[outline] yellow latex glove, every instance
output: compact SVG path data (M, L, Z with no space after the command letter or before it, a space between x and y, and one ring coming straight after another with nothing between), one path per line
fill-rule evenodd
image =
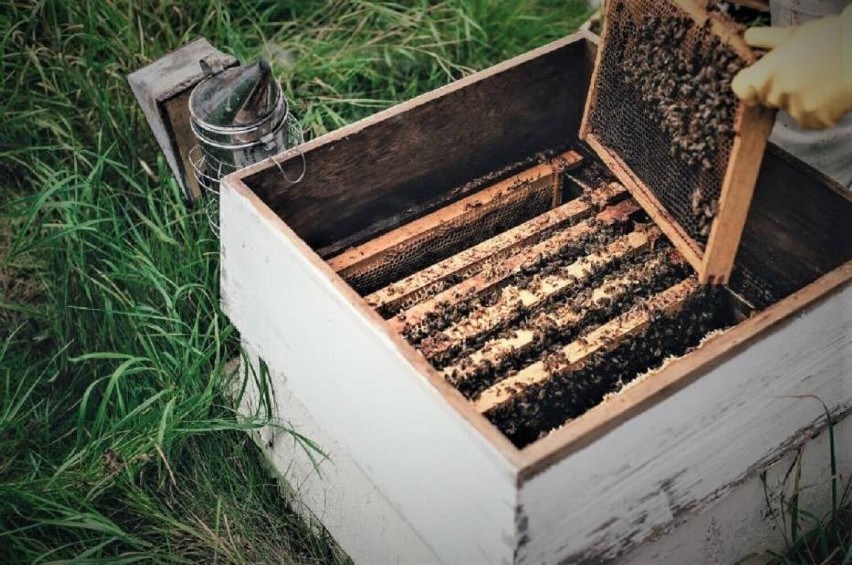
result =
M750 45L771 51L753 65L739 72L732 82L733 91L738 97L748 103L783 109L803 128L822 129L833 127L852 107L852 6L848 6L841 15L825 17L800 26L751 28L745 32L745 41Z

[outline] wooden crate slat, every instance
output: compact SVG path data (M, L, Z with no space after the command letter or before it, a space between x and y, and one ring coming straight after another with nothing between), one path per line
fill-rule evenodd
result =
M767 140L774 121L762 118L766 111L759 107L744 106L737 122L737 134L735 138L719 204L719 212L712 226L707 246L699 273L699 281L703 283L716 284L725 284L729 279L745 224L754 191Z
M447 240L445 232L448 225L455 227L476 222L488 206L498 209L504 199L509 206L520 203L523 199L544 190L552 203L561 172L579 165L583 158L579 153L570 150L562 154L494 184L478 192L411 222L328 260L328 265L345 279L354 279L361 273L398 259L400 252L412 239L420 242L434 240L434 245L440 245Z
M528 247L473 276L425 301L416 305L387 322L394 331L403 332L406 328L420 323L431 313L448 304L455 304L468 299L499 284L527 265L531 265L543 258L552 257L568 244L599 230L601 225L611 225L627 221L631 215L640 210L633 200L627 200L608 207L596 215L555 233L550 237L532 246Z
M543 313L553 324L558 331L564 330L581 323L590 314L594 313L606 305L623 297L632 289L648 283L653 277L654 270L664 263L660 257L654 257L642 268L637 266L625 274L618 274L607 277L600 286L594 289L590 295L578 301L573 301L550 312ZM525 328L516 331L512 337L498 338L489 341L480 349L444 368L442 372L445 378L459 383L476 374L481 367L498 365L506 355L524 353L535 341L538 332Z
M695 278L690 278L654 296L645 304L632 309L564 347L561 351L563 358L559 363L559 371L577 370L595 353L612 350L623 340L642 331L649 325L653 313L658 312L672 313L680 309L699 288ZM484 413L505 403L531 386L548 380L552 374L542 360L526 367L515 375L496 384L482 392L474 401L477 410Z
M365 298L368 304L381 311L393 311L403 308L408 308L433 296L451 284L444 282L451 278L461 279L466 278L479 271L485 261L499 259L542 236L542 232L586 218L598 209L626 192L621 183L611 183L590 193L587 198L575 199L511 229L424 269L373 293Z
M604 249L582 257L555 273L540 278L537 288L528 288L518 289L513 286L502 289L501 295L495 303L473 312L459 322L439 333L437 339L422 345L420 351L428 360L444 353L454 346L462 344L513 320L519 302L525 309L533 309L545 303L571 286L581 284L606 265L620 259L647 249L660 234L657 228L651 227L647 229L638 229L615 240Z

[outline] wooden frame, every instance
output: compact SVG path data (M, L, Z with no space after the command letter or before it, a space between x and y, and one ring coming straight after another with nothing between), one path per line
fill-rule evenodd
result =
M441 304L452 304L472 294L481 293L498 285L504 281L512 274L537 261L542 257L552 257L561 246L595 232L598 224L612 225L626 222L630 216L639 209L633 201L623 201L606 208L596 215L558 232L551 237L523 249L515 254L500 261L494 269L487 272L479 273L402 312L399 316L388 321L390 328L402 333L406 327L419 323Z
M649 277L637 269L629 273L612 275L605 278L599 287L595 288L588 298L581 298L578 304L573 301L548 313L549 319L560 329L566 329L573 325L581 323L588 314L597 310L604 304L622 297L626 291L651 282ZM523 352L533 344L537 336L533 330L521 329L514 336L492 338L480 349L444 368L442 372L447 379L456 383L466 380L476 369L496 366L504 355L518 351ZM661 260L652 260L651 267L657 267L663 265Z
M451 277L465 277L480 270L484 261L506 257L522 246L538 239L542 233L585 219L600 207L626 193L625 189L619 183L614 183L595 192L589 200L574 200L467 249L431 266L425 268L366 296L367 302L379 311L407 310L410 306L432 297L452 285L445 281Z
M645 307L633 309L600 326L583 338L574 341L563 347L561 351L564 358L559 364L559 370L577 370L595 353L613 348L624 339L640 332L650 323L652 312L663 312L670 313L679 310L684 304L698 290L694 280L688 279L650 298ZM512 377L503 380L487 389L476 399L475 406L480 412L485 413L506 403L529 386L543 382L551 378L551 373L542 362L537 362L525 368Z
M452 325L442 332L444 339L441 343L431 348L421 347L420 351L427 359L431 359L443 353L454 343L477 338L481 334L483 329L490 329L510 320L512 313L512 304L518 299L524 307L531 308L546 303L576 284L581 284L603 266L648 248L657 237L659 232L654 229L652 234L648 231L635 231L619 238L602 251L581 257L565 268L542 281L541 289L533 290L522 289L516 297L505 298L505 294L500 296L495 303L484 308L479 319L482 324L471 324L471 320L467 319Z
M820 425L823 407L788 397L808 392L825 399L838 421L852 409L851 378L840 359L852 344L847 320L852 316L852 265L847 226L852 215L849 196L813 170L773 148L766 156L744 234L731 288L762 309L761 298L772 292L774 303L731 329L707 339L701 346L524 449L517 449L316 253L337 243L328 229L307 220L324 212L341 240L367 232L369 206L389 230L467 195L451 188L540 150L562 146L566 127L578 130L596 39L582 32L417 98L225 178L221 188L222 304L248 349L268 363L279 418L310 424L332 449L318 469L332 465L335 481L321 481L310 511L322 515L322 492L359 515L334 514L332 532L357 559L462 562L548 562L609 559L628 554L676 523L698 513L748 481ZM385 147L381 165L370 165L376 178L351 207L342 207L339 200L359 197L345 184L333 193L322 193L329 175L366 147ZM301 167L300 151L309 165L305 183L297 188L302 200L275 190L276 162L286 171ZM424 150L438 139L457 139L463 130L471 136L447 166L446 152ZM268 451L288 479L286 448L275 441ZM404 131L420 131L419 145L388 145ZM373 524L393 524L366 533L356 525L369 517ZM491 127L493 103L504 109L499 127ZM408 168L414 155L422 158L415 173ZM778 225L795 226L795 235L779 231ZM515 104L516 99L534 100L538 106ZM464 112L463 125L448 119ZM490 106L469 103L488 97ZM444 187L423 193L423 185Z
M376 278L376 273L391 271L407 261L422 261L421 257L406 257L405 253L413 240L421 247L429 250L430 263L461 250L452 248L460 232L471 232L466 239L475 241L500 234L529 216L536 216L559 204L562 188L561 175L582 163L582 156L574 151L568 151L555 157L487 187L447 206L344 252L330 259L328 264L357 290L362 291L365 285L360 280ZM525 215L518 218L513 214L501 221L488 221L490 217L498 217L515 208ZM382 289L389 285L385 282L374 286ZM510 224L505 224L509 220L515 220Z
M713 222L707 243L704 249L682 228L645 182L631 168L615 150L604 143L599 136L591 131L590 116L594 109L598 95L600 68L606 48L608 29L605 16L601 38L602 47L598 51L579 135L611 169L695 269L701 283L724 285L730 277L764 152L774 121L776 111L740 103L735 120L733 145L722 183L718 212ZM708 15L706 11L692 0L665 0L702 26L708 19L715 34L749 63L754 63L756 56L735 31ZM614 10L616 2L608 2L605 10Z

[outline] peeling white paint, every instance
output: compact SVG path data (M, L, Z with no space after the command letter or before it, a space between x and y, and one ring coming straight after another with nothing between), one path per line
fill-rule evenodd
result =
M521 486L520 499L529 520L529 543L521 550L521 563L550 563L588 559L598 560L615 558L720 497L757 472L761 465L779 457L788 443L823 417L822 406L814 400L789 398L793 395L812 394L821 397L835 414L845 414L852 406L852 331L852 285L789 322L766 332L764 338L723 362L686 387L554 465ZM753 511L758 500L745 498L737 502L743 512ZM850 449L850 435L843 435L841 449ZM692 540L698 548L703 540Z
M321 426L326 437L340 446L341 450L411 526L434 554L445 563L508 563L513 556L516 468L443 398L439 392L400 351L397 345L357 308L307 256L306 250L284 235L284 227L262 216L251 202L224 183L221 194L222 285L223 307L247 345L271 366L275 390L285 386L281 376L286 375L286 390ZM413 549L410 555L387 555L387 561L414 562L421 551ZM370 522L374 513L367 507L351 520Z

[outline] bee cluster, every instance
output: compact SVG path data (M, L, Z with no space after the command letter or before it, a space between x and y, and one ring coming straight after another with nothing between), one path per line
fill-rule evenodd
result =
M681 297L689 302L674 315L655 314L635 331L619 334L622 321L652 311L660 296L690 281L692 270L626 192L614 190L611 173L598 161L589 159L565 175L562 192L571 200L591 204L585 213L557 226L529 219L529 226L542 225L533 236L506 248L484 246L472 264L457 262L454 256L429 267L437 273L447 269L438 280L432 280L390 307L380 308L381 314L439 373L520 447L589 409L643 372L656 367L668 356L681 355L719 324L716 304L708 293ZM566 356L579 345L591 352L580 364ZM507 390L509 397L489 405L496 390ZM411 250L430 256L422 241ZM533 373L542 379L529 386L524 379ZM614 331L598 331L606 325Z
M504 284L484 292L476 293L469 297L458 297L454 303L441 303L435 311L428 313L422 321L405 329L403 335L409 342L418 347L426 340L435 340L438 333L475 315L485 308L494 305L503 293L510 292L512 288L525 288L545 274L552 273L560 268L572 263L597 245L611 241L617 231L615 227L602 227L594 232L553 250L552 254L538 256L535 262L523 265L519 271L507 279ZM481 339L485 339L501 331L500 326L481 333ZM440 368L452 360L451 353L436 361ZM474 348L479 343L473 342L464 345Z
M708 10L713 14L701 25L666 2L637 1L618 1L608 14L600 73L595 86L597 92L590 116L591 131L609 148L619 154L690 236L701 246L706 244L718 206L724 174L733 144L738 102L731 89L732 78L745 66L745 61L712 30L711 22L721 19L728 23L727 17L710 3Z
M670 261L671 247L664 242L654 250L617 261L601 269L580 285L571 287L569 291L546 305L533 311L524 311L513 327L502 328L497 337L515 337L519 331L530 331L534 337L522 347L514 347L489 362L475 364L462 350L456 358L453 371L446 376L466 397L473 399L488 387L504 379L514 376L519 370L538 361L551 365L562 347L581 337L586 332L625 312L638 303L686 278L690 272L686 264ZM613 292L614 297L594 298L592 292L610 280L624 280L622 287ZM566 324L562 320L570 320L575 323Z
M664 18L650 13L642 18L635 47L627 51L623 64L625 82L639 90L643 103L642 108L649 120L660 124L672 139L669 154L691 166L710 171L718 165L719 152L732 142L734 134L733 126L737 104L730 87L732 79L743 67L744 63L735 52L723 48L720 39L709 32L710 18L702 28L695 28L691 19L683 17ZM692 38L692 49L670 49L685 44L689 32L702 34L702 39Z
M567 371L563 348L607 322L614 319L690 276L691 268L681 260L668 241L661 239L648 248L598 265L584 277L565 279L564 290L550 295L547 299L528 308L519 298L522 291L538 292L546 280L552 282L566 267L585 257L602 252L618 238L646 226L647 217L640 211L625 221L611 225L598 225L588 234L540 256L504 277L501 284L487 290L453 297L452 302L441 302L416 323L404 327L403 336L429 359L430 363L467 398L474 402L486 389L518 374L523 369L539 362L551 377L547 382L521 391L508 403L485 413L506 435L521 447L598 403L607 395L643 372L658 365L665 356L682 354L714 327L714 306L705 293L686 307L687 314L655 315L648 329L607 353L597 353L587 366L575 372ZM606 175L594 170L594 162L577 173L577 178L598 186ZM453 341L453 328L475 327L475 337ZM501 349L494 347L500 343L518 344ZM609 289L601 295L595 293L605 286ZM482 355L490 350L498 351L492 355Z
M640 375L661 365L666 358L682 355L698 344L706 334L722 326L724 322L717 314L718 291L706 289L689 301L685 308L673 315L655 313L647 330L622 342L609 352L595 354L580 370L566 370L557 353L548 359L545 367L551 375L548 380L525 389L508 402L485 414L518 448L525 446L582 414L602 401L606 395L615 392Z

